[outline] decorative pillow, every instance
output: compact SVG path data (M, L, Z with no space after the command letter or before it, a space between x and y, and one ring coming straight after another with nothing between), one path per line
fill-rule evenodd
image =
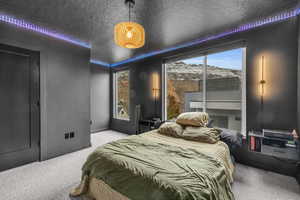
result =
M176 122L184 126L193 126L202 127L206 127L206 126L208 122L209 117L207 113L203 112L186 112L181 114L177 117L177 118Z
M242 136L238 131L222 128L220 128L221 130L220 140L227 144L229 148L231 153L235 153L235 152L238 148L242 146Z
M183 129L181 125L180 125L175 122L166 122L164 123L160 126L158 132L159 130L159 133L170 136L176 137L180 137L182 135L183 131Z
M182 138L189 140L197 141L201 142L210 143L212 144L218 142L220 139L220 130L215 128L199 127L187 126L184 130L182 136Z

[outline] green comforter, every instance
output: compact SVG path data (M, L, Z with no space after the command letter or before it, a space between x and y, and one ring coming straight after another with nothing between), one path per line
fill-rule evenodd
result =
M97 149L89 157L83 167L83 176L94 177L103 181L115 190L133 200L214 200L233 200L234 198L231 188L230 181L225 172L225 167L217 160L194 149L183 148L160 143L156 143L140 136L131 136L131 137L107 144Z

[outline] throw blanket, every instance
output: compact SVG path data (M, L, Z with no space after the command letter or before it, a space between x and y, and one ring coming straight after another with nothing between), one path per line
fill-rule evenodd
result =
M164 142L155 142L142 136L131 136L131 137L107 144L99 148L89 156L87 161L83 167L83 181L88 184L87 177L94 177L104 182L115 190L132 200L150 199L157 200L232 200L234 197L231 191L231 176L223 163L207 154L192 148L183 148L179 146L169 145Z

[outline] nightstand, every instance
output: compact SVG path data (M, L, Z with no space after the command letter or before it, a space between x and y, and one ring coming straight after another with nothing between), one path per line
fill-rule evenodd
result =
M289 160L296 163L300 160L300 155L298 149L300 147L294 146L289 144L289 140L285 139L278 138L272 137L272 138L264 136L262 132L257 132L259 131L253 132L252 131L248 133L248 147L250 151L257 153L259 153L281 159ZM291 142L294 143L294 141Z
M295 177L300 173L300 168L299 164L300 160L299 156L300 154L297 148L287 147L280 147L280 145L277 146L267 145L268 143L262 141L267 138L262 135L262 133L257 132L253 134L248 133L247 139L245 140L243 145L237 150L237 154L236 156L237 162L243 163L243 164L271 171L290 176ZM257 148L251 147L251 136L258 138L257 141L258 146L261 145L261 147ZM277 144L281 144L280 142ZM299 177L300 179L300 174Z
M154 118L156 119L143 119L139 120L139 129L138 134L141 133L152 130L159 128L159 127L162 122L159 118Z

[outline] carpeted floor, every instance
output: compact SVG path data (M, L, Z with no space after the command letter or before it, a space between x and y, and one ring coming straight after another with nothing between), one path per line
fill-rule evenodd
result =
M81 174L80 169L88 154L96 148L96 147L111 141L126 137L124 134L113 131L105 131L92 135L92 147L90 148L79 151L42 162L38 162L34 163L10 170L5 171L0 173L0 199L7 200L69 200L68 194L71 189L79 183ZM300 190L299 186L294 178L238 164L236 168L235 181L233 185L233 190L235 194L236 200L300 200Z

